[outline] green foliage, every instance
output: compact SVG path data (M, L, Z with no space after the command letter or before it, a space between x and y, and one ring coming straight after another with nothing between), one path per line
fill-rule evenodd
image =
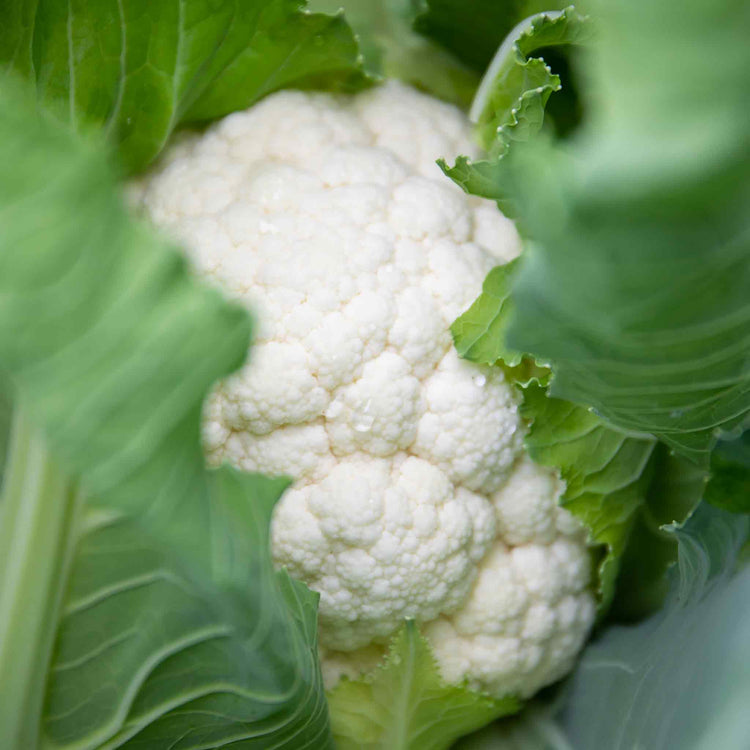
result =
M501 716L516 712L520 707L519 701L512 697L498 700L456 685L449 686L443 683L428 643L419 633L417 625L408 620L392 642L384 663L372 673L359 681L342 680L329 697L334 735L338 750L446 750L453 741Z
M750 132L746 126L748 47L744 44L747 12L736 0L707 5L696 0L680 4L677 24L673 4L621 1L600 5L597 39L584 63L591 82L591 116L568 154L539 145L515 154L513 170L524 228L533 238L513 295L517 311L509 333L509 344L554 363L553 394L592 407L621 429L652 434L704 467L718 432L743 426L750 410ZM721 72L706 61L721 59Z
M481 294L468 310L452 324L451 331L456 349L460 356L478 364L497 365L503 368L511 380L517 383L526 384L534 380L545 384L549 376L549 370L526 355L511 349L505 345L506 332L513 312L513 302L511 292L513 279L518 269L518 259L494 268L485 279Z
M553 17L544 13L529 19L513 31L500 47L484 77L472 106L471 115L477 126L478 139L487 153L486 158L473 161L462 155L451 168L443 161L438 162L445 173L468 193L495 200L506 214L515 217L517 213L513 198L513 183L506 178L507 168L502 161L512 141L527 141L540 131L544 121L545 107L551 94L561 89L560 78L552 72L541 57L530 57L536 50L569 45L579 45L588 39L590 32L590 22L571 6Z
M421 33L436 40L480 73L486 68L502 41L520 21L531 15L545 11L562 10L567 4L556 0L545 2L541 0L424 0L422 10L415 20L415 28Z
M725 440L718 442L711 456L711 479L706 489L705 497L706 501L718 507L735 512L750 513L750 431L745 431L741 436L733 440Z
M445 174L467 193L495 201L505 216L514 219L518 217L518 211L512 190L512 182L509 181L506 166L502 158L473 160L466 156L459 154L454 165L450 167L443 158L436 161Z
M587 18L581 15L571 6L555 17L542 14L531 18L515 39L511 37L501 46L487 72L472 108L472 115L476 118L479 140L491 158L503 156L512 140L527 141L542 128L546 103L550 95L561 88L560 78L552 72L542 58L529 56L539 49L583 43L590 36L590 25Z
M0 562L0 612L0 683L4 685L0 746L12 750L37 747L92 748L107 746L205 748L236 741L246 747L329 748L328 718L317 660L315 633L316 596L273 571L267 542L270 510L287 481L204 468L199 437L200 407L210 384L244 362L249 336L248 316L191 276L182 257L128 218L102 149L36 114L27 100L3 90L0 97L0 367L11 378L17 415L32 427L18 438L7 472L21 480L6 483L2 504ZM65 512L69 476L88 499L83 511ZM54 636L54 660L45 661Z
M215 747L241 740L244 747L328 748L326 707L315 660L317 596L273 571L268 546L268 527L272 506L286 483L224 469L210 475L211 526L209 530L216 563L212 571L197 570L186 553L176 554L142 522L105 509L90 507L80 530L46 695L44 736L55 747L98 747L106 742L115 747L159 747L176 741L183 748Z
M592 542L605 548L598 564L598 590L600 614L608 612L614 601L613 613L623 619L644 615L659 605L666 591L665 571L676 555L675 541L660 528L664 524L683 521L700 500L705 487L705 474L689 462L671 455L649 435L629 434L614 428L592 411L563 400L548 397L546 386L551 372L505 344L506 332L513 313L512 283L521 262L517 260L492 270L485 280L481 296L451 327L458 354L470 361L502 367L511 381L524 387L522 413L531 426L525 445L536 462L559 469L567 484L562 504L586 525Z
M468 110L481 77L451 53L413 30L415 11L413 0L311 0L310 6L313 10L331 13L343 7L346 20L355 31L364 59L365 70L377 77L396 78Z
M9 384L5 382L1 373L0 376L0 490L2 489L4 470L10 437L10 433L12 417L12 401Z
M569 697L561 724L575 750L628 750L635 748L698 750L745 750L748 737L747 705L750 700L750 639L747 632L750 619L750 567L737 568L737 556L750 528L748 516L739 516L702 504L684 527L671 527L669 533L677 539L680 565L672 570L669 599L661 612L637 626L613 626L587 649L574 676Z
M0 67L17 72L34 84L38 98L74 127L93 125L104 128L129 171L141 170L159 154L175 127L182 123L208 120L248 106L270 92L288 86L351 89L366 85L356 40L342 17L305 13L303 0L257 0L237 3L230 0L73 0L65 4L50 0L8 0L3 7L3 22L0 26Z
M607 611L614 600L618 617L638 617L657 607L665 593L665 574L676 553L675 540L661 529L665 524L684 521L700 500L705 484L705 475L687 461L674 456L648 436L629 435L612 428L595 413L568 402L549 397L543 388L532 383L524 391L523 416L532 423L526 442L531 457L540 464L559 468L566 483L562 504L584 523L594 543L604 545L606 552L600 563L598 590L601 614Z
M481 294L468 310L459 317L450 327L456 349L460 356L478 364L495 365L499 360L510 366L519 364L522 354L509 349L505 345L505 335L512 311L512 300L510 294L513 280L518 268L518 259L493 268L484 281Z
M130 219L101 149L34 115L16 98L4 97L0 121L0 208L4 230L0 239L0 360L32 419L44 425L48 439L74 473L82 473L86 490L100 498L137 511L152 506L151 489L183 461L194 468L172 478L176 498L200 476L199 412L204 394L215 380L240 366L245 359L251 327L246 313L203 286L189 272L184 257Z

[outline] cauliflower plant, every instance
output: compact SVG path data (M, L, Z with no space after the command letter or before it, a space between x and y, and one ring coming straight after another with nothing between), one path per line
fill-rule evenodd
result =
M275 561L320 593L320 640L327 683L372 666L405 618L416 618L428 638L444 677L501 696L512 692L526 697L568 671L595 618L589 559L582 528L557 502L563 488L557 476L525 458L518 398L499 368L482 368L460 360L452 347L449 324L475 300L487 271L520 251L515 228L491 203L465 195L440 173L434 158L472 152L469 123L457 109L393 82L354 97L284 91L177 144L141 186L142 198L153 220L186 243L197 271L254 311L261 327L246 367L217 386L205 409L204 442L210 461L269 474L288 474L297 480L275 509L272 534Z

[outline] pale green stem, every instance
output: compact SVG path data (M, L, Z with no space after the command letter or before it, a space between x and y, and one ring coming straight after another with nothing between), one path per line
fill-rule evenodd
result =
M28 750L38 747L46 679L76 535L75 531L80 497L74 485L47 451L40 433L31 426L19 409L14 416L0 509L0 697L0 749L5 750Z

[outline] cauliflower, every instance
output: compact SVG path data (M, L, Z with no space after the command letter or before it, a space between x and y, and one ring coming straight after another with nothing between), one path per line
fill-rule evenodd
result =
M215 388L205 409L203 442L211 463L227 461L243 470L294 476L296 483L278 503L271 528L274 561L320 593L320 643L328 682L370 666L406 617L420 621L445 678L501 695L511 692L526 696L568 671L595 618L588 555L582 528L557 502L563 488L556 475L525 458L517 395L498 368L482 368L460 360L452 347L449 324L475 300L487 271L520 251L514 226L492 204L465 195L440 173L434 158L472 152L469 123L457 109L393 82L354 97L284 91L179 142L141 186L143 203L154 220L184 242L198 272L256 312L261 326L247 366Z

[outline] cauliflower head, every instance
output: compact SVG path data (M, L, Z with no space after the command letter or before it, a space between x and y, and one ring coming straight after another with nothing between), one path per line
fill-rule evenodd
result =
M442 175L434 159L473 151L469 124L459 110L394 82L352 97L285 91L217 123L204 134L184 137L138 188L149 215L185 244L196 270L256 313L260 327L247 366L215 387L205 409L203 442L211 463L227 461L243 470L292 475L296 484L279 501L271 527L275 562L320 593L320 641L328 683L367 667L407 617L421 622L445 678L495 693L529 695L568 671L595 617L588 555L582 528L556 501L563 488L557 476L525 458L517 395L498 368L483 368L460 360L452 347L449 324L473 302L489 269L519 253L519 241L513 225L491 203L467 196Z

